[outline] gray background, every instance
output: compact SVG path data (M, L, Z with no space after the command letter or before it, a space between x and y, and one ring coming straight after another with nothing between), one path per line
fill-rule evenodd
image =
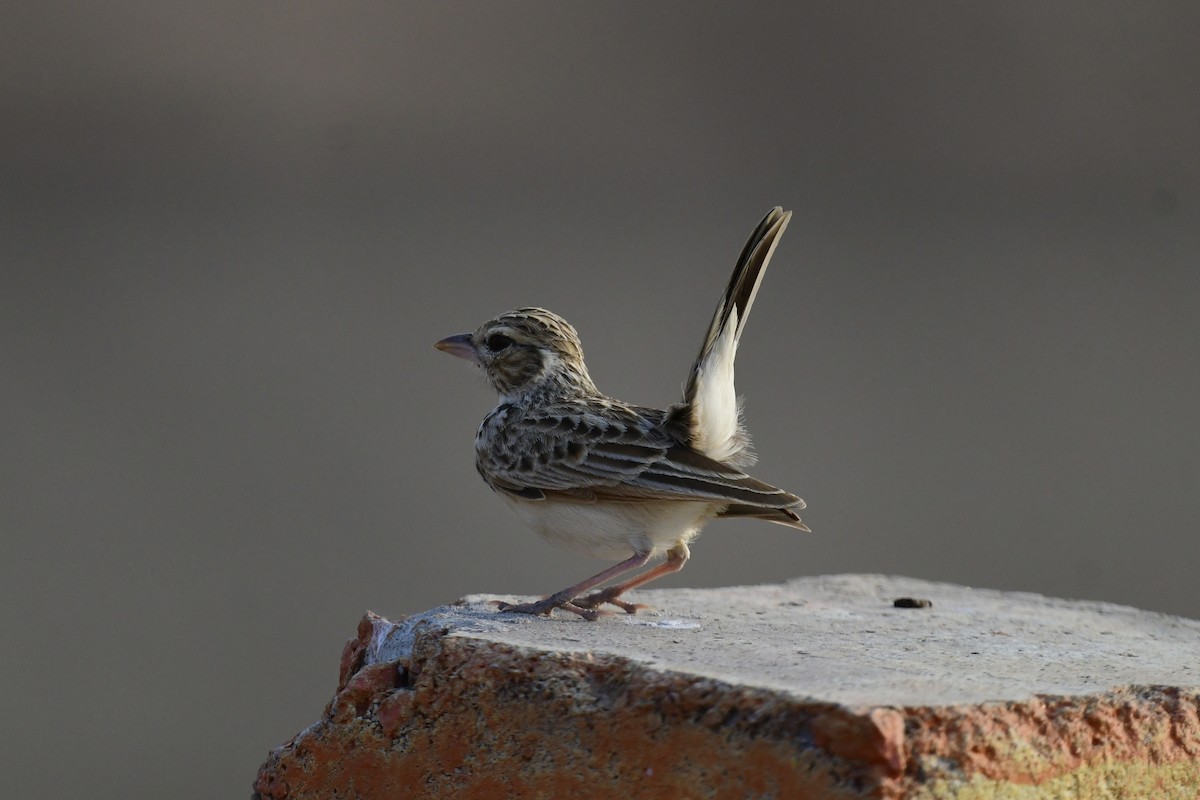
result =
M4 3L0 37L0 436L0 776L5 796L244 797L267 750L316 718L333 688L340 649L364 609L402 615L476 591L538 593L560 588L604 565L549 550L490 496L471 465L473 430L494 399L469 366L433 351L432 342L516 305L544 304L577 324L600 388L640 404L673 402L743 239L771 204L795 209L742 344L738 376L762 459L755 473L806 497L812 536L753 522L714 524L693 547L693 563L663 585L697 587L775 581L798 575L872 571L1115 602L1200 617L1195 571L1200 549L1200 386L1200 7L1193 3L1035 3L612 4L170 3Z

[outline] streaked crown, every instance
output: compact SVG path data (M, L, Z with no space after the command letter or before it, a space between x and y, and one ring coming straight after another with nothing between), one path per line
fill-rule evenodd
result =
M597 393L586 368L581 344L575 328L560 316L542 308L526 307L507 312L483 324L471 337L487 379L502 397L510 399L524 395L571 396Z

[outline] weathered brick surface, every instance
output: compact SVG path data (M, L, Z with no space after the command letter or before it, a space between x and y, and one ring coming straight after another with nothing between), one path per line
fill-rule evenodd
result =
M747 681L657 662L615 644L601 649L587 638L609 634L641 642L651 631L676 630L679 620L659 618L660 629L614 618L595 623L508 618L480 605L441 609L395 623L368 613L343 652L339 688L320 720L271 753L255 784L256 797L277 800L311 798L748 798L1193 798L1200 795L1200 689L1182 685L1113 685L1102 691L966 702L891 703L886 674L874 684L838 687L840 674L859 675L831 661L828 685L786 687L762 678L751 667L756 652L746 651ZM1169 631L1180 664L1161 658L1141 670L1149 678L1170 677L1200 650L1200 623L1144 614L1152 638ZM880 611L879 617L944 633L949 619L899 617ZM812 599L813 613L831 607L817 582L786 584ZM1080 603L1082 613L1141 615L1132 609ZM1109 618L1096 630L1106 648L1123 627ZM1049 670L1053 653L1039 650L1028 668ZM876 585L876 601L894 589L914 590L912 583ZM865 691L879 693L879 703L843 702ZM800 642L805 665L824 656ZM924 593L949 597L945 586L926 584ZM912 700L919 686L892 690ZM680 592L643 593L656 601ZM787 612L804 616L804 601ZM1072 604L1046 601L1061 611ZM1073 639L1071 654L1086 643ZM947 695L962 692L947 682ZM686 635L671 639L687 647Z

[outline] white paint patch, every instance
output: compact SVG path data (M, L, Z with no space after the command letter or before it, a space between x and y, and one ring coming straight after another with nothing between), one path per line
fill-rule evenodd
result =
M698 629L701 627L700 623L688 620L676 619L669 619L657 620L628 616L624 618L629 624L653 627L662 629L679 630L687 630Z

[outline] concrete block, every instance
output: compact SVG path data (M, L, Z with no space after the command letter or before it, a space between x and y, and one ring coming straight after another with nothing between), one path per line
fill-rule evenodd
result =
M589 622L573 617L551 619L500 613L481 595L393 622L368 612L343 652L338 689L319 720L271 753L255 781L255 798L615 798L1073 798L1194 798L1200 796L1200 622L1110 604L1072 601L875 575L846 575L798 579L778 585L699 590L654 590L630 595L655 610Z

